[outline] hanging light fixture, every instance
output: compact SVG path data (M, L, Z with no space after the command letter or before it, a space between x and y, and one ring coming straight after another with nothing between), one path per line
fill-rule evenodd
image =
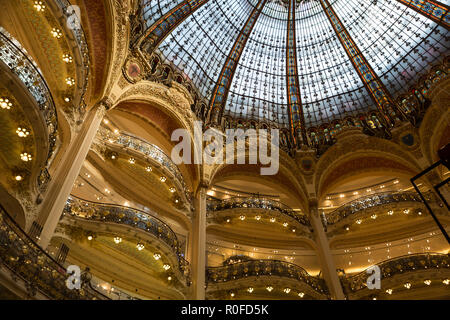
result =
M0 107L3 109L10 110L12 106L12 104L8 98L6 98L2 97L1 99L0 97Z
M29 154L25 152L23 153L21 153L20 157L22 161L27 162L32 160L32 158L31 154Z
M73 62L73 58L68 54L63 54L62 58L64 62L68 64Z
M35 8L37 12L43 12L46 7L42 1L34 1L34 8Z
M65 81L68 86L72 86L75 85L75 80L73 78L69 77L65 79Z
M159 260L161 257L162 256L158 253L155 253L153 256L155 260Z
M62 37L62 33L61 30L57 29L58 28L53 28L51 32L52 36L55 38L60 39Z
M145 245L143 243L139 242L136 247L137 247L138 251L142 251L145 247Z

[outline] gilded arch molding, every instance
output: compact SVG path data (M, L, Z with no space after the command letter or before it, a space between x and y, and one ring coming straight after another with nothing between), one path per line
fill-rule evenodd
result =
M438 160L436 152L442 139L444 138L450 124L450 112L448 107L450 104L450 79L447 79L438 86L432 89L430 93L431 105L425 115L419 130L419 134L422 142L421 147L422 152L430 165Z
M320 198L322 196L323 184L328 175L336 168L347 161L370 156L382 159L390 160L395 159L395 162L407 169L413 174L422 170L415 158L401 147L393 142L383 139L366 136L361 133L344 137L333 146L327 150L317 163L314 182L315 189Z

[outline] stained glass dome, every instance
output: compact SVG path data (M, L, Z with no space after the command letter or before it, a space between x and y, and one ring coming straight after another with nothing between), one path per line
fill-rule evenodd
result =
M301 116L304 126L310 127L333 121L347 115L355 115L379 107L383 99L405 93L435 60L444 57L449 51L448 14L449 1L355 0L213 0L206 1L166 0L143 0L141 12L148 32L157 32L159 37L150 51L159 53L166 62L175 66L193 83L204 99L210 102L209 108L213 108L216 102L221 106L221 115L239 119L264 121L287 127Z

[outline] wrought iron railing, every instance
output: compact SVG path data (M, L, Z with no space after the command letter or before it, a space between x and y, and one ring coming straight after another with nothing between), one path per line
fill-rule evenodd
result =
M39 107L39 111L45 121L48 133L49 145L49 150L45 166L47 166L56 148L57 130L58 126L57 113L53 99L49 89L39 69L33 59L29 57L25 49L4 29L0 26L0 59L22 82L36 101ZM39 187L44 186L49 179L45 167L39 176L38 183Z
M64 213L72 216L81 218L92 221L105 222L127 225L144 231L152 235L167 245L176 256L179 264L179 268L182 273L189 272L189 264L184 258L180 248L180 243L174 231L164 222L149 213L132 208L111 204L100 203L92 202L70 196L64 209Z
M85 33L81 25L81 21L80 21L74 8L70 2L66 0L56 0L56 3L62 11L65 17L70 29L73 34L75 42L76 41L78 50L83 64L81 70L83 73L83 81L80 99L80 105L85 106L84 98L87 88L89 80L90 66L89 48L86 39Z
M249 277L276 276L295 280L303 282L306 284L319 294L328 294L328 290L326 285L324 279L310 275L301 267L291 263L277 260L252 260L218 267L208 267L206 273L207 281L213 283L220 283L238 280Z
M92 288L91 283L82 277L82 286L80 290L72 290L67 287L66 281L69 276L64 268L41 248L19 227L2 206L0 206L0 264L12 273L15 277L24 281L30 297L39 292L50 299L63 300L107 300L108 298L99 292Z
M278 212L282 214L290 217L294 219L299 223L310 228L311 224L307 216L298 214L293 210L289 207L280 202L268 198L256 197L233 197L231 198L221 200L217 199L208 199L207 204L207 211L211 212L215 212L233 209L236 208L251 208L269 210Z
M188 201L191 201L191 196L186 185L184 178L177 166L167 154L162 150L159 147L144 140L126 133L116 134L103 127L98 130L98 135L103 143L108 144L117 144L127 148L130 148L139 152L152 159L168 170L171 175L179 182Z
M417 254L398 257L378 263L377 265L381 271L381 279L390 278L396 275L411 272L423 270L442 269L450 269L450 259L449 254L428 253L426 254ZM369 274L365 271L352 276L344 276L340 278L345 292L347 294L355 293L366 288L366 285Z
M324 222L323 220L325 226L335 225L350 216L373 207L379 206L392 203L409 202L417 202L422 203L420 197L414 192L409 192L391 193L387 192L385 193L380 193L360 198L356 200L350 202L343 205L337 209L325 215ZM428 192L427 197L431 199L432 194Z

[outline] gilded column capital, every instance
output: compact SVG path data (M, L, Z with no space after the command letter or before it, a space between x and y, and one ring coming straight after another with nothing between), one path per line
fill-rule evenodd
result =
M106 111L111 109L113 104L113 100L109 97L105 97L101 99L97 104L98 107L103 107Z

